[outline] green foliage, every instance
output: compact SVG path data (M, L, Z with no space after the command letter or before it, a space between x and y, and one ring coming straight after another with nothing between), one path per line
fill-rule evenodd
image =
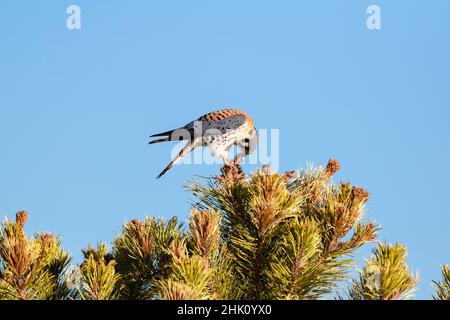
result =
M151 299L157 297L156 284L161 279L167 278L170 272L172 258L168 248L183 237L182 225L178 223L176 218L169 219L166 223L161 219L150 218L146 218L144 222L136 219L124 225L122 233L115 239L113 247L113 254L117 264L116 268L121 277L120 281L122 298L127 299Z
M442 271L443 279L439 282L433 282L436 293L433 297L436 300L450 300L450 269L448 265L443 265L442 267Z
M23 229L27 221L28 216L25 210L17 213L15 222L4 221L0 230L0 299L20 299L24 300L63 299L70 297L71 293L63 278L65 270L70 262L70 258L67 252L60 248L60 239L54 237L48 233L39 234L32 238L28 238Z
M23 230L27 214L19 211L15 224L5 220L0 231L0 299L75 299L92 300L115 299L169 299L173 300L216 299L320 299L331 297L343 280L350 280L350 270L356 266L353 257L356 249L374 240L379 229L375 222L364 220L365 206L370 194L362 188L343 182L335 184L331 181L340 164L331 159L326 167L312 168L281 174L272 172L267 165L246 177L238 163L222 166L221 175L205 180L191 182L187 187L197 199L186 227L175 218L167 220L146 217L143 221L136 219L124 224L120 233L113 242L111 252L104 243L83 250L84 260L81 265L68 267L71 258L60 246L60 240L46 233L28 239ZM348 299L403 299L409 297L419 278L410 274L406 262L406 248L400 245L380 244L346 293ZM444 280L436 285L436 299L449 298L449 267L443 267Z
M359 222L364 212L364 205L369 196L366 190L344 183L334 186L329 180L339 167L338 162L330 161L327 168L311 169L299 171L295 177L291 171L283 175L272 173L267 166L246 178L238 168L225 166L222 170L222 175L209 181L206 185L200 182L193 182L189 187L199 200L197 208L221 213L223 217L222 232L222 243L226 244L230 261L229 271L234 279L235 289L228 298L237 299L315 299L332 291L338 282L345 278L348 269L354 261L347 256L357 248L375 239L378 227L372 222L364 223ZM342 240L350 233L351 237L346 241Z
M192 300L201 299L210 299L210 293L209 295L208 285L211 280L211 273L207 266L205 266L203 259L197 255L192 256L174 257L172 264L172 272L169 278L162 280L158 283L160 292L160 297L163 299L178 299L180 290L185 293L183 295Z
M106 244L99 243L96 250L89 246L88 249L83 251L83 253L85 260L80 267L82 282L79 292L79 297L83 300L111 300L117 298L117 290L116 285L119 279L119 276L115 270L116 263L108 252Z
M374 250L371 258L366 261L366 265L360 273L358 280L354 280L352 286L349 290L348 296L352 299L357 300L392 300L405 299L409 298L418 282L418 276L410 273L406 263L407 251L405 246L398 244L395 245L379 243L378 247Z

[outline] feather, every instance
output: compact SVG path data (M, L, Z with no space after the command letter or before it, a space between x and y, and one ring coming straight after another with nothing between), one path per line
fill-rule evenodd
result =
M155 140L149 142L148 144L152 144L159 143L163 142L170 141L170 137L167 137L163 138Z
M170 130L168 131L156 134L150 136L151 138L154 137L171 136L172 134L172 133L176 130Z
M161 178L166 172L174 166L176 162L177 162L185 155L194 149L198 144L197 140L192 141L194 142L189 142L179 153L169 164L157 177L157 179Z

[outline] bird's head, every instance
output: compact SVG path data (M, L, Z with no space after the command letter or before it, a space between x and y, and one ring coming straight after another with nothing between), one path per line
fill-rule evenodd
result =
M258 143L258 137L257 130L253 126L244 136L238 143L238 146L242 153L246 155L248 155L252 153L256 148Z

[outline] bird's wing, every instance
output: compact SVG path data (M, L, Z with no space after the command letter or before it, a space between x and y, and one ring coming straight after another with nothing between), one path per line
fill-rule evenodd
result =
M199 120L206 121L218 121L237 115L242 116L244 117L246 122L247 122L252 126L253 126L253 122L251 118L245 113L239 110L233 109L222 109L224 110L219 110L211 112L200 117Z
M196 134L208 135L213 134L221 133L221 134L225 133L229 130L234 130L246 124L246 119L244 115L236 114L228 117L221 118L217 118L214 120L200 120L201 118L192 122L185 126L186 129L191 130Z
M249 116L240 110L230 109L221 110L210 112L189 123L183 127L152 135L151 138L158 137L166 137L150 143L164 142L162 141L187 140L189 137L192 141L194 131L202 134L209 129L219 129L223 134L226 130L230 130L236 129L245 124L253 127L253 121Z
M179 153L169 164L157 177L158 180L161 177L170 169L185 155L191 151L196 147L199 146L199 139L194 139L193 141L189 141L186 145Z

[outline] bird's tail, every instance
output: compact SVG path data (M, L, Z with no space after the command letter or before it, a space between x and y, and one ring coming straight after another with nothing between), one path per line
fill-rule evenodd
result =
M149 144L153 144L162 142L171 141L191 140L192 141L194 139L193 134L193 130L184 128L179 128L175 129L160 133L149 136L151 137L149 138L162 137L164 138L157 139L149 142Z
M150 138L159 137L165 137L163 138L154 140L149 142L149 144L161 143L162 142L171 141L171 139L172 135L175 130L170 130L168 131L156 134L150 136Z
M170 169L185 155L194 149L196 145L195 144L193 141L190 141L169 164L157 177L158 180L160 178Z
M172 134L176 129L172 130L171 130L164 132L156 134L150 136L151 138L156 137L169 136L173 135Z
M169 138L171 137L166 137L159 139L150 141L148 144L152 144L164 142L172 140Z

